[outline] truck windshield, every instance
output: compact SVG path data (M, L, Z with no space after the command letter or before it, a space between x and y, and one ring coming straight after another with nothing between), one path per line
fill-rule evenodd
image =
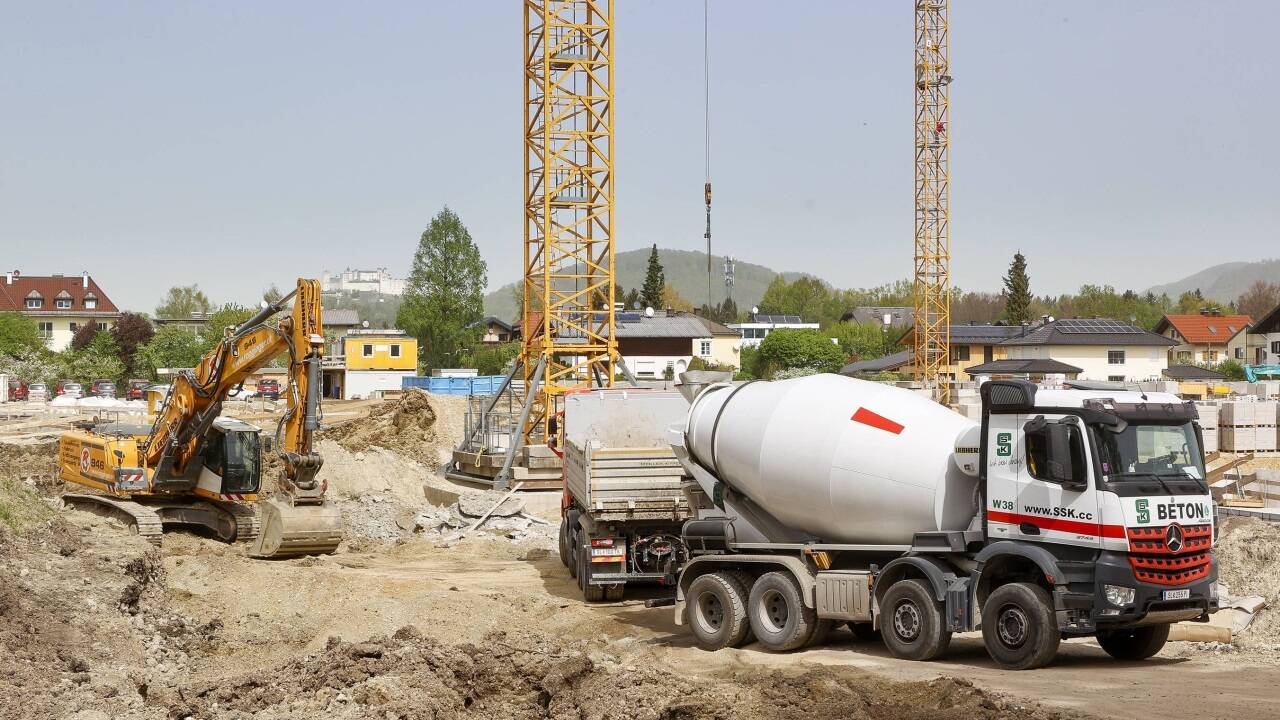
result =
M1187 477L1198 480L1205 479L1203 458L1193 425L1189 422L1182 424L1130 424L1121 432L1102 431L1097 434L1102 474L1112 481L1121 481L1132 478L1163 477L1168 478Z

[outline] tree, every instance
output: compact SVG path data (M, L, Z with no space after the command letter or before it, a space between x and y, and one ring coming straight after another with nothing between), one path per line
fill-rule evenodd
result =
M119 356L119 347L109 332L96 332L89 344L82 349L71 348L58 355L60 376L86 382L90 382L97 379L123 380L125 367Z
M1003 280L1005 291L1005 315L1008 322L1013 325L1019 325L1031 321L1030 308L1032 298L1026 260L1020 251L1015 253L1007 274Z
M73 336L70 342L70 346L73 350L82 351L88 348L99 333L96 322L89 322L79 327Z
M166 293L160 304L155 309L155 317L166 318L188 318L193 312L208 313L214 306L205 294L199 290L198 285L171 287Z
M889 353L889 346L893 343L891 331L879 324L859 323L835 323L825 333L835 339L846 356L859 360L868 360L877 358Z
M223 338L226 329L237 327L252 317L258 310L232 303L228 303L215 310L209 315L203 332L204 338L210 348L215 343Z
M58 356L43 348L27 348L18 350L15 354L0 353L0 374L6 374L13 378L18 378L28 383L41 382L51 383L57 379L59 366Z
M1256 322L1280 304L1280 284L1259 280L1254 283L1237 299L1236 306L1239 313L1247 315Z
M632 311L643 310L644 306L641 291L636 288L632 288L627 291L623 297L624 306L627 311Z
M124 312L110 331L119 348L120 358L125 365L127 372L132 373L135 369L135 357L138 349L151 340L156 332L148 319L138 313Z
M200 335L187 329L171 325L159 327L149 342L137 348L134 371L153 379L158 379L157 369L162 368L192 368L196 366L207 349L205 341Z
M458 362L458 353L479 330L483 313L483 294L487 281L487 267L469 233L456 214L446 206L431 222L421 236L397 320L401 328L419 339L421 358L427 367L445 367Z
M280 300L284 295L282 291L273 282L263 293L263 300L270 304L274 304Z
M29 318L17 312L0 312L0 355L16 356L28 351L42 350L46 348L46 343L40 332L36 323Z
M475 368L480 375L496 375L505 374L508 366L520 352L521 346L519 342L508 342L506 343L478 343L461 354L457 363L460 367Z
M819 372L836 372L848 358L842 349L819 331L783 328L771 331L759 346L760 359L765 376L771 376L775 371L791 368L812 368Z
M664 270L655 244L651 247L645 279L641 291L641 299L644 304L657 310L663 308L663 293L666 286Z
M690 312L694 309L692 303L679 294L677 290L672 286L665 286L662 292L659 305L653 307L660 311L667 308L682 312Z

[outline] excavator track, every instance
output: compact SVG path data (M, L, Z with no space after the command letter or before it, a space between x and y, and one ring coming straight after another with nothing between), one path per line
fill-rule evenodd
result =
M100 495L75 493L62 495L63 502L70 506L104 516L124 520L132 526L138 535L154 545L159 546L163 535L163 525L161 516L153 510L137 502Z
M238 543L242 542L251 543L255 541L261 531L261 526L257 511L254 507L238 503L220 501L215 503L218 508L227 512L234 518L236 529L234 541Z

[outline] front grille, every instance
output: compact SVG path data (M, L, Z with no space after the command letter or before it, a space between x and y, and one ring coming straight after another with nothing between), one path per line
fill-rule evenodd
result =
M1207 524L1182 527L1183 535L1182 546L1175 551L1170 549L1166 540L1167 528L1126 528L1130 548L1129 561L1138 581L1164 585L1180 585L1196 581L1209 575L1211 564L1209 549L1212 541L1212 526Z

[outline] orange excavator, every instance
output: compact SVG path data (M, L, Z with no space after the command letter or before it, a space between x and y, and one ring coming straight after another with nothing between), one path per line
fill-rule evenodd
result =
M324 346L320 282L299 277L295 290L238 326L226 328L223 337L191 371L182 372L172 384L149 425L99 421L82 423L60 437L59 462L61 479L99 492L64 494L66 503L123 520L156 545L166 525L200 526L225 541L250 542L250 554L257 557L282 557L333 552L342 538L340 513L325 499L326 484L316 477L323 460L313 449L314 432L320 427L321 361ZM274 497L260 500L261 466L260 428L221 415L223 402L239 390L247 378L283 354L287 359L286 408L276 427L272 450L280 456L282 470ZM287 309L292 299L291 313L272 323L272 318Z

